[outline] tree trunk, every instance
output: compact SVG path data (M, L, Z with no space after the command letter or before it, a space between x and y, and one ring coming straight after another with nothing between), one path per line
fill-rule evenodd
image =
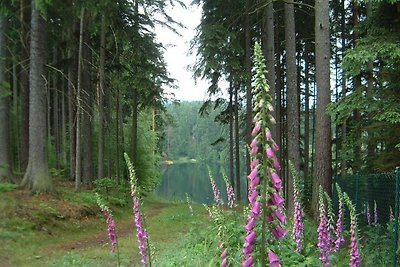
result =
M93 87L91 82L92 68L92 54L89 45L90 40L88 35L84 32L84 42L82 54L82 75L83 73L82 82L82 104L83 118L82 147L83 151L82 158L82 182L87 185L91 184L94 176L93 156L92 133L93 111Z
M39 11L36 8L36 1L32 0L31 33L30 56L30 73L29 78L30 90L29 99L30 97L29 110L29 156L27 169L22 183L23 187L27 185L29 190L34 193L47 192L51 192L54 190L48 167L47 142L46 129L46 90L44 77L45 73L44 69L46 62L46 40L47 26Z
M310 150L309 148L310 144L310 113L309 106L310 102L309 100L310 92L310 88L309 84L310 80L309 75L309 45L306 41L305 48L304 56L305 66L305 98L304 103L305 101L304 129L305 127L304 134L304 183L305 189L304 195L309 198L311 191L312 181L309 174L309 170L310 156L309 158Z
M99 84L98 101L99 123L98 147L98 177L103 179L104 175L104 99L105 81L104 83L105 77L105 70L104 72L105 64L105 17L103 14L101 21L100 49L100 55L99 78Z
M120 132L119 128L120 122L119 124L120 113L119 115L120 109L120 91L118 85L117 87L116 106L116 120L115 118L116 126L116 179L119 184L120 180L120 135L119 137ZM134 150L133 152L136 157L136 153Z
M20 3L21 38L21 63L20 80L21 112L21 127L20 127L22 136L21 139L21 169L25 171L28 163L29 151L29 85L29 62L30 58L29 53L29 31L30 31L29 27L31 18L30 13L30 5L29 1L21 0Z
M240 177L241 179L240 170L240 146L239 125L239 110L238 93L239 85L235 83L234 88L235 99L234 102L235 124L235 143L236 173L236 189L237 201L241 201L241 184Z
M52 77L53 104L53 128L54 144L56 164L56 168L59 169L60 167L60 154L61 156L60 141L59 120L59 97L58 90L57 77L57 73L53 73ZM57 62L57 50L54 46L53 51L53 65L55 66Z
M355 109L353 113L355 123L356 127L355 127L354 131L356 131L356 141L353 148L354 150L354 158L352 166L354 173L360 171L362 167L362 160L361 135L361 113L359 109ZM353 0L353 29L354 27L353 36L353 43L354 49L357 45L358 39L359 38L358 31L359 9L358 2L357 0ZM356 75L354 78L354 91L359 91L363 90L361 82L361 75Z
M70 174L70 179L75 181L76 163L76 117L77 113L76 106L76 90L77 70L76 49L70 49L68 52L69 63L68 70L68 103L69 125L69 152ZM71 39L75 37L72 33L70 36ZM74 33L73 29L71 32Z
M82 114L81 107L81 102L82 76L82 69L83 65L82 60L83 45L84 17L85 10L83 6L81 10L80 23L79 41L78 58L78 71L76 101L76 112L77 110L76 119L76 155L75 160L76 158L75 169L75 190L80 192L81 182L81 129L81 112Z
M0 12L0 123L1 121L0 128L0 181L4 179L9 177L10 173L10 138L9 131L10 133L9 120L9 101L10 95L9 84L6 78L7 77L6 70L7 41L6 37L7 27L7 20L5 16Z
M234 189L235 182L234 167L234 132L233 127L234 121L233 100L233 93L232 78L230 78L229 91L229 160L230 180L231 184Z
M266 60L266 64L267 72L266 77L268 81L270 92L272 99L271 103L274 108L272 113L278 124L278 119L276 115L277 105L275 100L276 98L275 75L275 48L274 44L275 40L274 25L274 15L273 2L270 2L264 9L264 14L262 24L263 36L262 34L263 46L263 50L264 56ZM277 125L271 125L271 132L273 137L276 138L277 136Z
M277 123L276 126L276 132L275 141L281 149L276 152L277 157L282 161L283 160L282 155L282 146L283 142L282 133L282 127L283 123L282 118L282 88L283 80L281 58L282 51L281 50L281 46L279 40L279 31L274 35L275 39L274 39L276 50L276 61L275 59L276 65L276 85L275 89L276 95L276 116L275 118ZM278 175L282 177L283 172L279 169Z
M138 95L136 87L133 92L132 120L132 163L135 168L137 167L137 143L138 123Z
M67 130L66 125L66 111L65 100L66 100L65 96L66 94L65 79L62 79L61 86L62 90L61 97L61 162L62 168L66 167L67 158L66 153L66 134Z
M300 148L299 143L300 139L299 128L300 124L299 119L299 104L298 97L297 78L296 55L295 26L294 8L293 4L284 3L285 19L286 61L287 71L286 69L287 85L287 124L288 134L287 138L288 156L288 160L292 161L296 170L300 172ZM286 197L287 202L287 210L289 214L292 214L294 208L292 199L293 195L293 178L291 173L289 171L287 184L288 194Z
M329 194L331 194L332 184L332 174L331 163L332 159L331 146L331 121L329 116L326 111L327 106L330 102L330 53L329 24L329 0L316 0L315 5L315 39L316 61L317 102L316 123L315 165L314 186L312 200L312 206L314 214L314 218L318 219L319 185Z
M341 50L342 61L343 63L344 55L346 50L345 45L346 47L346 39L345 35L346 23L346 17L345 0L342 0L341 5L341 47L342 45ZM344 153L346 136L347 134L347 126L346 121L342 123L341 130L341 143L342 153ZM342 71L342 82L341 80L342 97L345 97L347 92L346 79L345 73L346 72ZM344 158L341 163L341 176L345 176L346 175L347 167L347 162Z
M246 127L245 136L246 143L249 147L251 142L252 120L252 95L251 78L252 74L251 69L251 33L250 16L250 12L246 12L245 17L245 58L246 80ZM246 149L246 174L250 174L251 171L250 166L250 153ZM246 0L246 10L248 11L250 7L250 0Z

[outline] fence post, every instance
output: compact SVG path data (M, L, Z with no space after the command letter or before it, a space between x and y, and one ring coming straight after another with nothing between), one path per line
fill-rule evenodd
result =
M398 259L397 255L398 245L398 229L399 209L399 201L400 181L400 167L397 167L395 173L395 181L396 185L395 194L395 206L394 217L395 215L394 222L394 255L393 266L395 267L399 266L397 265Z

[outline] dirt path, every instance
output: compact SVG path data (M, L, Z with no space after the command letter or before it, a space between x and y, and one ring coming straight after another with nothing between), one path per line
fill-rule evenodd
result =
M107 232L103 229L99 229L97 233L93 235L87 236L78 240L74 240L74 241L49 247L45 250L50 253L58 251L67 251L80 249L103 245L110 241L108 240ZM116 228L117 236L121 238L133 232L135 228L133 216L132 217L118 222ZM161 213L163 209L168 207L168 204L158 203L152 206L150 210L146 214L146 218L153 218L157 216Z

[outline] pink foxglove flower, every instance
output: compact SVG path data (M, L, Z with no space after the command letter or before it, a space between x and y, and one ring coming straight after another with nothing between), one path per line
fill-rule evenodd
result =
M345 242L345 240L343 236L343 201L340 189L339 189L338 185L337 185L339 196L339 205L338 216L336 226L336 231L335 250L336 252L339 251L340 246Z
M294 215L294 220L293 229L292 234L293 232L293 238L296 244L296 251L300 253L302 251L303 245L303 236L304 228L303 219L304 213L300 202L299 189L297 178L297 171L292 163L293 162L289 162L289 168L292 174L293 178L293 187Z
M322 266L328 266L330 265L330 261L329 256L330 255L331 243L330 245L331 238L329 230L329 225L323 197L322 187L320 187L319 206L319 217L318 238L318 243L317 245L320 250L320 259L322 263Z
M131 191L131 195L133 203L133 210L134 218L136 229L137 234L136 235L139 246L139 252L141 256L141 262L143 266L148 267L150 262L151 262L150 257L150 253L148 250L148 234L143 223L142 215L140 209L139 192L138 192L136 176L134 169L127 154L124 153L125 160L127 164L128 169L130 178Z
M274 242L284 237L287 233L283 226L286 219L283 205L285 200L280 196L280 191L282 187L282 182L276 171L280 169L279 161L275 153L275 143L271 132L268 126L276 122L271 113L273 109L271 102L272 99L269 93L269 88L265 76L265 65L260 45L256 44L255 49L255 67L256 71L254 93L254 127L252 132L253 140L250 145L251 166L251 171L248 176L248 198L250 206L250 211L248 216L248 220L245 226L246 234L243 250L244 258L242 262L242 266L249 267L256 263L264 266L268 265L268 258L271 266L280 266L279 259L276 254L269 249L270 243ZM263 219L261 233L258 232L257 222L260 218ZM252 255L256 245L260 250L257 256ZM273 238L271 239L267 237L266 231L270 231ZM261 245L257 244L261 241Z
M115 226L115 222L113 218L113 216L110 209L103 202L98 194L96 192L97 203L106 218L108 236L110 240L112 247L111 253L115 253L116 252L118 243Z
M350 267L357 267L361 265L361 257L360 250L358 242L357 233L357 216L355 208L352 202L346 193L343 193L344 200L350 212Z
M218 205L223 205L223 200L222 202L221 194L211 174L211 170L209 168L209 175L210 181L212 188L212 189L214 196L214 200L217 204Z
M281 267L281 265L279 259L275 253L271 250L268 251L269 265L271 267Z

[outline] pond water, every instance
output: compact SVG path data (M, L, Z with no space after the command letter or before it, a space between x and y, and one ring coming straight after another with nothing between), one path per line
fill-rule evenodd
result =
M186 200L186 192L194 202L209 204L214 203L214 198L206 164L198 163L182 163L180 164L174 164L164 167L160 185L156 190L157 194L170 200ZM213 166L210 166L212 174L221 193L224 202L226 202L226 189L222 174L220 172L220 167L217 165ZM242 187L244 188L245 179L242 179ZM244 192L243 188L241 192Z

